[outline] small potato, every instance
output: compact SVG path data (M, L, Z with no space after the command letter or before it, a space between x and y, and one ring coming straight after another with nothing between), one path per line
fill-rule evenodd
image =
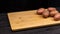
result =
M55 22L56 21L60 20L60 13L56 14L54 17Z
M48 10L51 11L56 11L56 8L52 7L49 7Z
M44 11L46 9L43 8L41 8L37 10L37 14L41 15Z
M49 16L49 12L46 8L45 11L42 13L43 17L47 18Z
M51 18L52 17L56 14L60 12L57 11L51 11L50 14Z

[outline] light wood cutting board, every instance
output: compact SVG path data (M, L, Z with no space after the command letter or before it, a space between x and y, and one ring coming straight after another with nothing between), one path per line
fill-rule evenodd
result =
M50 25L60 23L60 21L54 21L52 17L44 18L43 19L42 15L37 15L36 12L38 10L32 10L28 11L16 12L8 13L8 17L10 22L11 28L14 32L14 30L19 30L20 29L21 30L22 29L35 27L42 26Z

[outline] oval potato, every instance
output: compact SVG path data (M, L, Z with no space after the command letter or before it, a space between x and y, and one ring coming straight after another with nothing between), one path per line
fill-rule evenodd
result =
M44 11L46 9L43 8L41 8L37 10L37 14L41 15Z
M55 21L60 20L60 13L59 13L55 15L54 18Z
M51 11L56 11L56 8L52 7L49 7L48 10Z
M49 12L46 8L45 11L42 13L43 17L47 18L49 16Z
M56 11L52 11L50 12L50 16L54 17L53 16L58 13L60 12Z

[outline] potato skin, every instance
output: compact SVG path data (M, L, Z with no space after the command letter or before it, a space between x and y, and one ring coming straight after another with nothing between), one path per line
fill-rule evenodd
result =
M51 18L52 17L58 13L60 12L57 11L51 11L50 14Z
M56 14L54 17L55 22L56 21L60 20L60 13Z
M37 10L37 14L40 15L44 12L45 9L43 8L41 8Z
M51 11L56 11L56 8L52 7L49 7L48 10Z
M49 16L49 12L46 8L45 10L42 14L43 17L46 18Z

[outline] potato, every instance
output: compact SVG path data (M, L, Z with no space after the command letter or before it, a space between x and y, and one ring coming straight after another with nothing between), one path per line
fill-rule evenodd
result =
M50 16L54 17L53 16L58 13L60 12L56 11L52 11L50 12Z
M56 11L56 8L52 7L49 7L48 10L51 11Z
M45 11L42 13L43 17L47 18L49 16L49 12L46 8Z
M55 15L54 18L55 21L60 20L60 13L59 13Z
M43 8L41 8L37 10L37 14L41 15L44 11L46 9Z

